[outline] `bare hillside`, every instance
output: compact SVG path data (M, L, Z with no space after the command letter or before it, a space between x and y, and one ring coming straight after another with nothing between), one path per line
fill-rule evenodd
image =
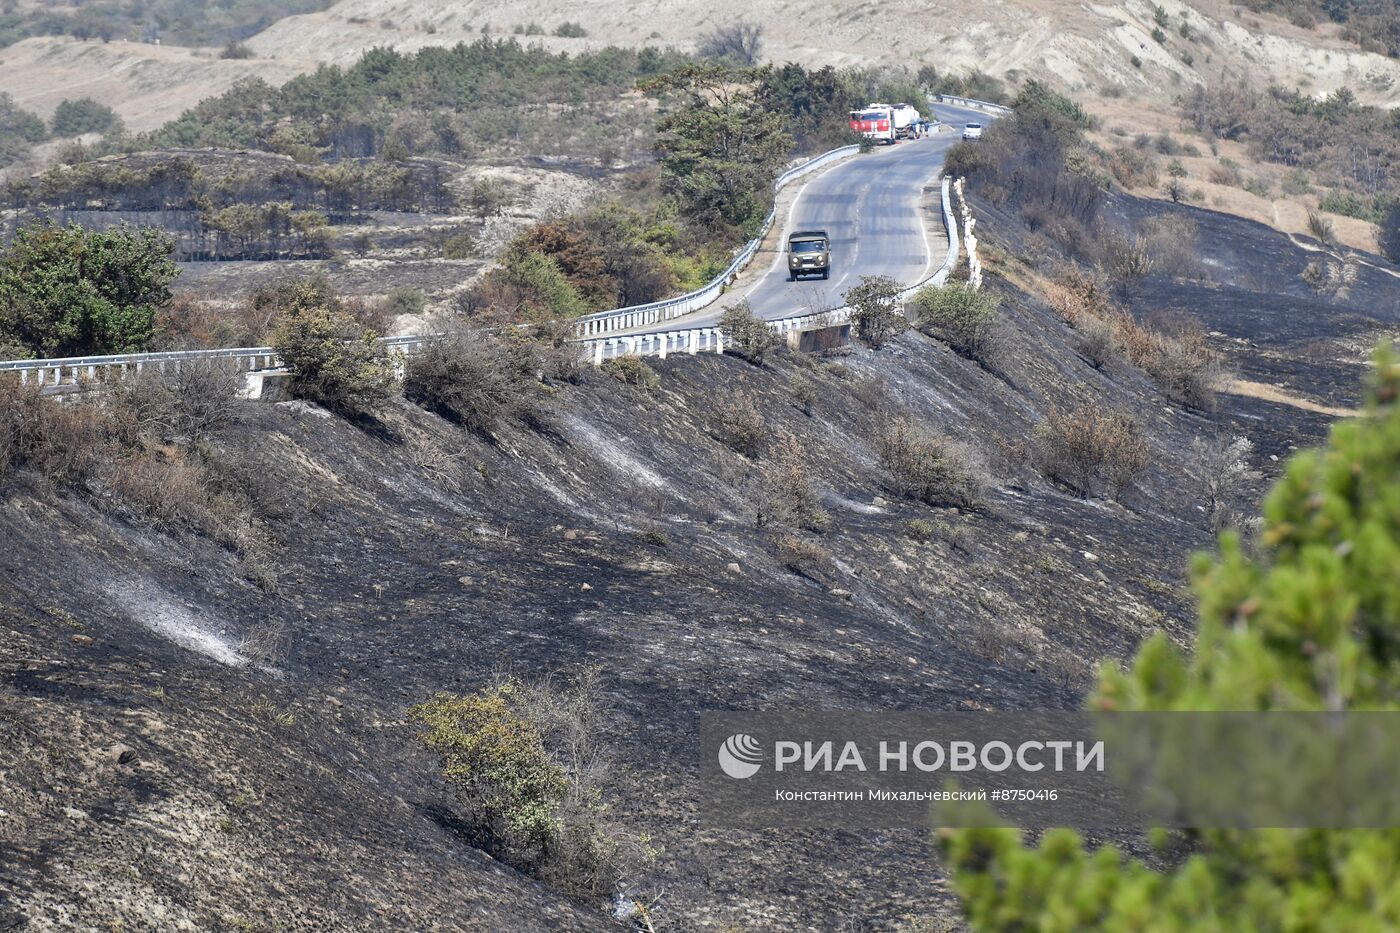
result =
M63 99L91 97L115 109L131 131L152 130L208 97L222 93L238 81L255 75L278 85L315 65L311 60L292 54L273 59L222 60L215 51L131 42L85 42L59 37L30 38L0 51L0 86L14 97L18 105L47 117Z
M1166 27L1154 22L1154 5L1143 1L1085 4L1063 0L993 0L981 3L922 4L899 0L817 5L778 0L710 3L700 9L679 0L582 0L575 2L546 1L525 7L502 0L436 0L408 5L396 0L344 0L323 13L285 18L250 43L260 54L277 59L308 53L328 61L348 61L373 44L391 44L402 49L475 40L483 33L513 34L534 24L550 35L527 37L560 50L612 43L627 45L650 43L688 48L718 25L745 19L765 27L765 58L816 64L930 64L941 70L983 69L995 74L1053 77L1073 91L1119 83L1131 94L1155 95L1189 83L1226 76L1300 85L1325 94L1344 84L1374 103L1394 101L1400 62L1356 49L1331 35L1329 26L1306 31L1275 17L1244 15L1219 0L1165 0ZM565 39L551 35L566 20L585 27L587 38ZM1165 42L1152 38L1156 28L1163 28Z
M348 64L372 47L389 46L402 50L475 41L483 35L512 36L556 50L578 51L610 44L691 47L718 25L745 19L764 27L764 58L820 65L892 64L931 65L943 72L981 69L998 76L1048 77L1073 92L1119 86L1128 98L1171 96L1195 82L1243 79L1297 86L1319 95L1347 85L1366 103L1393 104L1400 100L1400 61L1360 50L1338 38L1330 24L1304 30L1277 17L1246 14L1220 0L1164 0L1165 25L1159 25L1148 1L1084 4L1060 0L1009 0L931 5L898 0L876 0L863 4L810 5L781 0L710 3L700 10L679 0L543 0L526 8L501 0L431 0L410 4L395 0L344 0L322 13L286 17L249 41L254 60L223 60L216 52L118 42L108 44L53 38L27 40L0 52L0 83L26 107L46 113L65 97L88 94L116 108L131 129L149 129L248 75L279 83L325 62ZM565 22L582 26L587 36L566 39L553 34Z

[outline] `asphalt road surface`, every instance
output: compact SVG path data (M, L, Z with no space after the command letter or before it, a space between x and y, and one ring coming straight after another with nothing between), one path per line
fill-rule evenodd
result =
M759 279L742 292L757 318L772 319L841 307L844 293L867 275L887 275L906 285L932 274L942 263L945 253L937 244L943 237L940 217L921 219L920 202L925 187L937 181L947 150L959 140L965 122L987 123L991 118L981 112L940 105L933 109L944 129L921 140L906 141L852 158L808 181L786 215L775 220L783 226L782 249L774 260L761 255L754 263L769 262L767 269L752 265L745 277L758 273ZM832 268L829 281L816 276L788 282L785 243L789 231L823 229L831 236ZM685 316L627 333L712 326L731 302L722 301Z

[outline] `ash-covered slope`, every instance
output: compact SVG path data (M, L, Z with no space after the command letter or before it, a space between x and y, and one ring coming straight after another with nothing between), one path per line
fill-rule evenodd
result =
M1186 555L1210 542L1191 439L1247 425L1267 473L1269 455L1318 437L1326 418L1273 402L1229 399L1215 420L1171 404L1144 374L1122 363L1095 369L1074 349L1076 336L1037 300L997 281L1010 328L1000 363L990 371L911 331L885 347L824 359L783 353L763 368L726 356L679 357L657 364L662 382L650 394L597 371L560 390L539 421L479 437L400 400L359 426L302 403L245 406L238 423L210 440L275 536L279 582L271 594L251 584L228 551L184 529L159 530L120 500L88 491L47 489L27 473L8 477L0 506L1 747L0 917L28 929L584 929L612 924L602 906L579 904L480 853L431 757L415 743L405 712L438 690L473 691L502 669L530 675L598 666L609 705L603 739L620 761L608 793L615 817L660 850L653 868L629 881L637 893L663 892L660 918L679 927L832 928L853 918L879 925L956 911L926 840L916 833L723 834L706 831L696 789L695 713L716 708L1014 709L1077 706L1095 659L1122 656L1155 627L1184 636L1190 613L1183 584ZM1148 428L1151 468L1120 503L1071 497L1025 465L1023 447L1046 412L1085 403L1133 413ZM936 508L895 495L875 453L878 431L898 414L968 443L981 460L992 487L977 509ZM780 529L754 526L758 472L787 432L802 446L830 521L824 533L794 533L810 546L795 559ZM760 454L747 458L719 441L715 414L742 394L764 418Z

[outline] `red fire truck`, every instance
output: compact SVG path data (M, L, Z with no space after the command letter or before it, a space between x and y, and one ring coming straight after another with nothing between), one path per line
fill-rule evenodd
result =
M921 133L922 122L918 111L911 105L902 103L893 106L884 104L873 103L860 110L850 112L850 125L853 131L875 141L894 145L900 138L911 139L918 138Z

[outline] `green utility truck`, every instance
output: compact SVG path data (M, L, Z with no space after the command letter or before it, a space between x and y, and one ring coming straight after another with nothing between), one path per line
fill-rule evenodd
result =
M799 276L820 274L823 279L829 278L831 265L830 240L827 231L797 231L788 237L788 258L789 280L796 280Z

